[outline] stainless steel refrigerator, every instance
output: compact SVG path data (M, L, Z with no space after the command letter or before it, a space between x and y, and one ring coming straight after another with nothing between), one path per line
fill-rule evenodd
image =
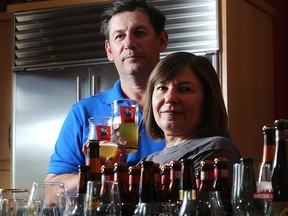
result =
M13 161L13 187L18 188L22 187L30 189L33 181L42 182L46 174L50 157L53 152L54 146L62 124L71 106L79 100L97 92L103 91L113 86L114 82L118 77L113 64L103 64L97 66L60 69L55 69L51 71L39 71L20 73L14 73L14 110L13 123L14 127L13 132L14 136Z

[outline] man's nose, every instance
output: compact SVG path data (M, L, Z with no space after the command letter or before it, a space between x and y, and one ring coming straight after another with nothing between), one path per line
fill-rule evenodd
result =
M135 36L131 33L129 33L126 35L125 42L125 49L134 50L136 47L136 40Z

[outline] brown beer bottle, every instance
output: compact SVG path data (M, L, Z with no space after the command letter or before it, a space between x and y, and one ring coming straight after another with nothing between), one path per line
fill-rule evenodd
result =
M271 180L272 181L273 201L269 211L269 215L287 215L288 209L288 167L287 163L288 133L288 119L279 119L274 122L276 131L275 132L275 136L276 146L274 159L273 164Z
M197 198L197 208L200 215L210 215L211 208L210 210L209 205L209 191L213 191L214 177L214 161L212 160L202 160L200 163L201 167L200 176L200 185Z
M180 208L180 197L179 193L180 189L181 168L181 161L179 160L172 160L170 163L170 181L169 190L170 196L169 194L170 199L169 201L170 203L174 203L178 205Z
M130 216L128 215L133 215L133 212L134 208L131 212L131 202L129 188L128 166L126 162L118 162L114 164L114 181L118 182L118 186L121 200L122 214L125 215Z
M100 182L101 180L101 166L99 154L100 147L99 145L99 141L95 140L88 140L87 147L87 160L86 164L90 166L90 170L91 178L92 181L96 181Z
M268 163L272 165L274 159L275 151L275 127L270 125L266 125L262 127L263 135L263 150L262 163Z
M229 162L227 158L219 157L218 157L214 159L214 180L213 189L220 192L220 197L221 197L225 212L226 212L226 215L233 215L233 212L231 202L231 190L228 177L228 168Z
M139 190L139 202L135 211L134 215L141 216L159 215L160 214L160 210L159 205L157 202L156 190L155 183L155 173L154 162L152 161L141 161L141 172Z
M114 181L114 166L109 164L104 164L106 165L102 165L101 170L101 183L103 183L107 181Z
M135 209L139 201L139 187L140 181L141 167L139 166L131 166L128 168L129 182L129 189L131 201L131 203L134 207L134 209Z
M182 159L181 162L181 170L180 191L180 196L181 206L179 212L179 216L193 215L197 215L198 210L196 208L196 197L197 189L195 175L194 165L194 161L191 159Z
M90 167L87 165L79 165L78 168L78 179L77 192L75 201L75 205L72 211L71 212L71 216L83 216L84 214L84 205L87 187L87 183L90 179Z
M161 167L161 202L169 202L170 199L169 194L170 178L170 165L168 164L162 164Z
M160 164L158 163L154 163L155 175L155 180L156 194L156 198L158 202L161 198L161 179L160 168Z

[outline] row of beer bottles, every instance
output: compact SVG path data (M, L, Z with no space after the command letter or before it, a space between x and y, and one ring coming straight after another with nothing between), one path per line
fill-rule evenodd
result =
M163 164L161 165L148 161L141 162L141 166L132 166L128 167L127 164L122 162L111 165L106 165L101 167L101 180L102 184L106 181L117 181L118 183L122 206L122 215L150 215L150 213L154 215L160 214L165 215L184 215L197 207L196 211L205 211L202 215L207 215L207 211L210 211L208 205L204 205L209 198L205 192L215 190L219 191L225 208L219 210L232 213L230 199L231 193L228 181L228 160L224 158L215 158L215 161L207 160L202 160L201 167L200 182L196 183L196 178L194 170L194 162L188 159L184 160L174 160L169 164ZM82 166L79 167L79 201L84 202L80 195L86 193L87 180L91 180L90 170L90 166ZM199 194L198 202L198 206L196 204L196 198ZM201 198L201 191L205 194Z
M276 119L273 125L265 125L263 128L263 137L264 142L263 149L262 164L270 164L272 168L271 171L271 178L273 198L268 215L286 215L288 211L288 149L288 119Z

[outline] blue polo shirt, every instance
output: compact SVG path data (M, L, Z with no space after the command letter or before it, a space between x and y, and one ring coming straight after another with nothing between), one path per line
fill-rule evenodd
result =
M48 173L53 174L60 174L78 172L78 165L85 164L86 158L82 151L82 146L87 140L89 125L88 118L95 116L111 116L111 102L117 99L123 99L122 91L120 85L120 80L116 80L113 88L106 91L81 100L74 105L69 112L64 122L57 140L55 146L54 152L51 157L48 169ZM161 142L152 140L146 133L142 119L142 109L139 112L139 133L141 137L138 144L138 151L132 154L128 154L126 160L129 165L136 164L144 157L154 152L162 150L165 146L165 142L163 139Z

